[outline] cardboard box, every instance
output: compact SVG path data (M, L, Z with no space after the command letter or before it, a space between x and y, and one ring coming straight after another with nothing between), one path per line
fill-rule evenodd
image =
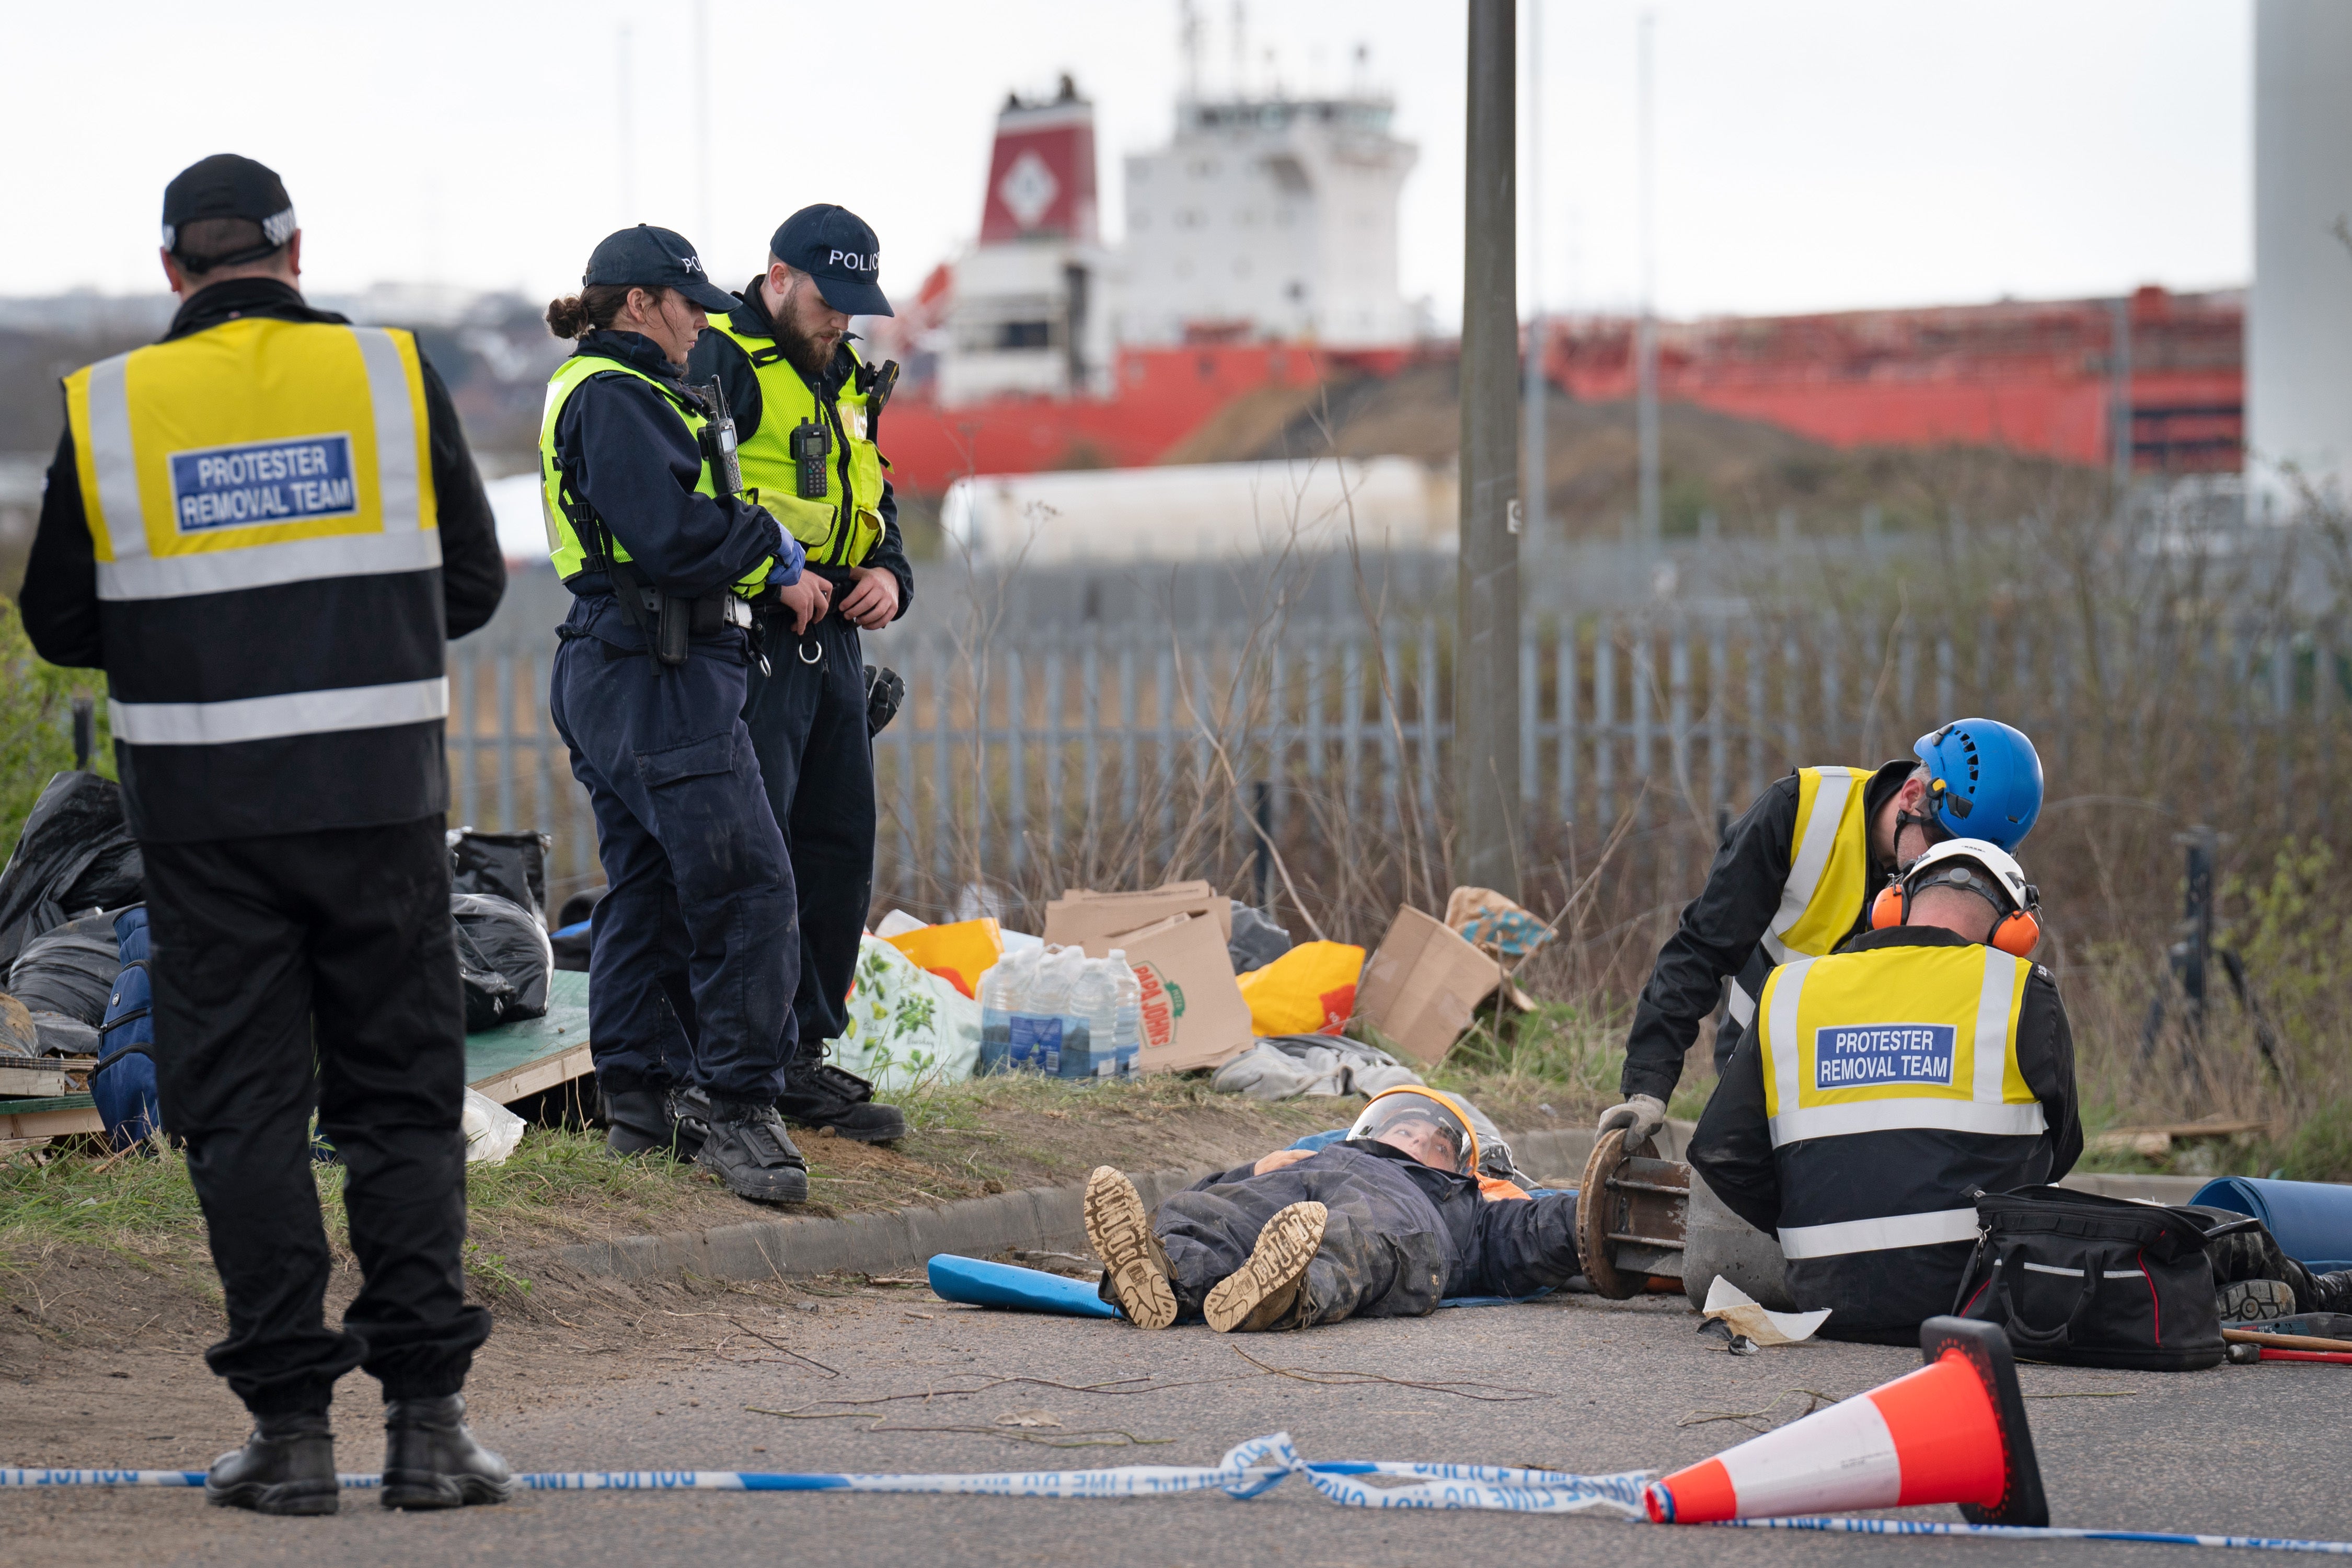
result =
M1442 1059L1470 1024L1475 1009L1505 979L1501 965L1438 920L1412 908L1402 906L1366 969L1358 991L1356 1015L1420 1062L1432 1065Z
M1180 913L1213 919L1223 941L1230 942L1232 931L1231 901L1204 880L1169 883L1158 889L1108 893L1072 888L1047 905L1044 940L1050 944L1081 945L1090 932L1134 931Z
M1205 915L1181 911L1138 929L1109 929L1118 916L1096 904L1066 914L1061 942L1082 946L1090 957L1105 957L1114 949L1121 949L1142 985L1142 1047L1135 1068L1138 1072L1179 1071L1219 1066L1250 1047L1255 1038L1248 1005L1243 999L1219 924Z

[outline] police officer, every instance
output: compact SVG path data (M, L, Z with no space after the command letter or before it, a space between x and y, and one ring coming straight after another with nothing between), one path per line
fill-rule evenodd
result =
M1799 957L1772 971L1760 991L1754 1026L1738 1045L1691 1139L1690 1163L1729 1208L1780 1242L1790 1291L1801 1310L1829 1309L1828 1337L1909 1344L1925 1318L1951 1310L1979 1230L1972 1194L2059 1181L2083 1150L2071 1033L2052 976L2028 957L2038 939L2034 894L2012 857L1983 839L1953 838L1925 851L1876 905L1872 928L1828 957Z
M302 234L278 176L252 160L221 153L184 170L163 195L163 268L182 304L163 341L78 371L65 380L68 426L51 471L20 604L31 642L52 663L104 668L125 810L144 858L160 1107L185 1152L224 1290L229 1332L205 1357L253 1414L253 1435L210 1469L207 1500L278 1514L333 1514L341 1498L328 1414L334 1380L356 1365L380 1380L386 1403L383 1505L411 1510L501 1501L512 1488L505 1465L467 1433L461 1388L489 1315L465 1301L464 1026L446 852L445 641L488 620L505 583L490 511L446 388L407 331L354 327L299 293ZM345 1170L345 1210L365 1282L336 1331L321 1320L331 1259L310 1163L312 1110Z
M1934 842L1969 835L2012 852L2032 829L2043 802L2042 766L2028 737L2004 722L1974 717L1948 724L1915 742L1915 758L1891 761L1873 772L1836 766L1801 768L1769 786L1726 834L1701 894L1685 908L1637 1003L1620 1083L1625 1102L1602 1113L1600 1131L1623 1127L1632 1144L1656 1131L1700 1024L1724 999L1729 1016L1713 1048L1718 1072L1728 1060L1774 963L1824 954L1866 926L1869 901L1898 867L1908 866Z
M898 366L868 366L850 344L851 316L892 314L877 282L879 244L870 226L841 206L814 205L794 213L772 236L768 268L699 341L689 362L689 380L719 379L735 416L745 482L807 552L809 574L760 616L771 668L752 672L745 714L774 816L785 835L799 900L799 985L793 999L800 1045L778 1104L793 1121L869 1142L894 1140L906 1131L901 1112L873 1101L867 1082L822 1059L823 1042L840 1037L871 895L877 826L876 788L859 631L890 625L911 603L912 577L876 435Z
M553 563L574 596L552 668L550 710L593 806L608 889L591 920L591 1042L616 1152L667 1149L713 1170L740 1196L770 1203L805 1199L807 1171L773 1107L795 1039L792 1006L799 950L790 866L742 716L747 672L761 657L751 634L751 599L798 580L803 552L769 514L733 493L731 432L682 373L709 310L733 306L733 298L709 284L693 248L676 232L643 225L611 235L593 250L580 294L550 303L550 330L578 343L551 378L541 430L543 494Z

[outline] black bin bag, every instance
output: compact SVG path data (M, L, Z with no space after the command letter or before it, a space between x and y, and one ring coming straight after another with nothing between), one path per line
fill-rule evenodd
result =
M51 1013L94 1027L102 1022L121 964L112 913L92 913L47 931L28 940L9 970L8 991L35 1014Z
M53 776L30 812L0 879L0 967L13 963L30 939L64 923L68 914L93 909L117 909L140 901L143 894L143 862L125 821L119 784L87 772L61 772Z
M545 1015L554 959L547 934L531 912L511 900L492 894L457 893L451 900L469 1032Z
M536 832L488 833L468 827L448 831L446 837L451 858L453 892L496 895L520 906L536 916L543 915L547 902L545 865L551 842L547 835Z

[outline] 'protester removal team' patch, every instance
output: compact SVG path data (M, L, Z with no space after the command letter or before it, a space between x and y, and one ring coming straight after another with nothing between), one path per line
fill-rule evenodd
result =
M179 531L185 533L224 527L298 521L352 514L357 510L350 436L341 433L243 444L171 454L174 516Z
M1885 1084L1925 1084L1952 1086L1957 1028L1950 1025L1912 1024L1882 1024L1866 1026L1823 1026L1816 1029L1815 1065L1817 1090L1843 1089Z

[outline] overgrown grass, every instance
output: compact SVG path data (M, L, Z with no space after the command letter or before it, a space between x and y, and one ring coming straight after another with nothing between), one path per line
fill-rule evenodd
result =
M43 662L33 651L14 602L0 598L0 858L13 849L26 816L53 774L72 766L71 705L75 696L90 696L95 707L96 734L91 764L93 770L111 778L114 773L103 677L95 671L64 668Z

